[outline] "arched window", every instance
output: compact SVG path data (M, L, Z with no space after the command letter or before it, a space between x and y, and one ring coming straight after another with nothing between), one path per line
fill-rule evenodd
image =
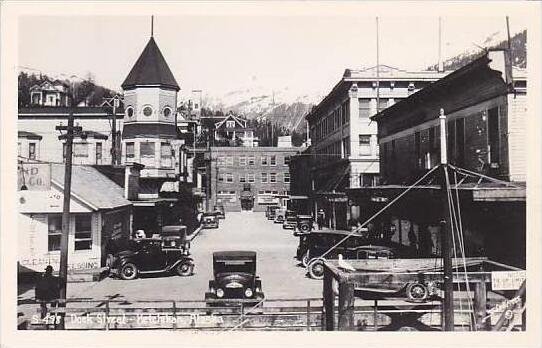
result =
M129 118L133 117L134 113L134 111L133 107L129 106L126 110L126 113Z
M171 115L172 111L170 107L169 106L165 106L163 110L163 114L165 117L169 117Z

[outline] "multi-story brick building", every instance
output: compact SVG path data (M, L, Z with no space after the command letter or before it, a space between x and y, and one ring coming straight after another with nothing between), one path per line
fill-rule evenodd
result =
M291 157L298 152L299 148L289 147L211 147L208 153L208 173L210 173L208 192L210 198L209 205L211 209L216 205L224 204L226 211L236 211L245 210L264 211L268 204L277 204L277 195L288 195L290 190L290 181L289 162Z
M363 70L355 70L347 69L341 79L327 96L305 116L308 123L311 143L311 152L313 156L310 171L311 178L314 182L312 192L318 209L325 209L328 217L335 216L335 226L344 227L348 213L344 197L336 197L338 193L344 193L345 189L378 184L379 170L379 158L377 138L377 123L370 120L371 116L416 92L447 74L435 71L409 72L386 66L380 65L377 72L377 67ZM331 195L336 202L329 201Z

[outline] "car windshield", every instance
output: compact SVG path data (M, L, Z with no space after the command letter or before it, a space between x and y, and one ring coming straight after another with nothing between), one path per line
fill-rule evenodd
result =
M254 262L250 261L240 260L226 260L220 261L215 262L214 267L214 274L227 273L247 273L254 274L256 266Z

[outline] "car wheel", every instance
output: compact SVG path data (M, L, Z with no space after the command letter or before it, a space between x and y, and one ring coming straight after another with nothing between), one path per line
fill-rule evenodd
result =
M180 276L189 276L193 274L194 264L188 261L182 261L184 262L180 262L175 268L176 273Z
M408 300L414 302L422 302L426 300L429 294L429 290L428 289L424 284L418 283L412 283L407 285L406 290L406 295Z
M125 280L132 280L136 278L138 273L138 270L136 265L132 263L125 263L127 264L123 265L120 271L120 277Z
M319 279L317 280L323 279L324 275L324 259L320 258L314 258L309 262L307 267L308 269L309 276L313 279Z
M281 223L282 223L284 219L282 216L278 216L280 217L277 217L277 221Z
M306 251L302 258L302 260L301 260L304 267L307 267L309 263L310 259L309 255L309 251Z
M310 230L310 226L307 224L302 224L299 229L303 232L309 232Z

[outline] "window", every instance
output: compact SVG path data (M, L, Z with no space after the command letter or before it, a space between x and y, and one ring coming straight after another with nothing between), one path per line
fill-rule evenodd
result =
M127 115L129 118L133 117L134 113L134 111L133 107L129 106L126 110Z
M224 176L226 176L222 173L219 173L218 176L218 181L220 182L224 182Z
M126 158L133 158L135 157L135 153L134 144L133 142L127 142L126 145Z
M62 230L62 215L58 214L50 214L48 217L48 252L55 251L60 251L60 246Z
M371 116L370 113L370 99L361 99L360 97L359 102L359 118L368 118Z
M242 166L246 166L246 157L244 156L240 156L239 159L239 165Z
M276 183L277 181L277 173L270 173L269 176L269 180L270 178L269 182L272 183Z
M172 149L171 144L162 141L160 151L161 151L160 156L161 154L161 165L165 167L171 167L172 165Z
M239 182L242 183L246 183L246 175L245 173L241 173L240 175L239 173Z
M155 143L153 142L143 142L145 143L140 143L140 156L143 157L153 158L155 155Z
M225 156L218 156L217 160L218 164L218 166L225 166Z
M29 143L29 151L28 158L32 160L35 160L36 158L36 143Z
M254 173L248 173L248 182L250 183L254 183L255 181L255 177Z
M102 144L103 143L99 142L97 143L96 144L96 164L101 164L102 158Z
M359 139L360 153L361 156L366 156L371 155L371 144L370 146L371 135L359 135Z
M235 126L235 121L229 120L227 121L226 122L226 127L229 128L234 128Z
M288 166L290 163L290 157L291 156L287 155L285 156L284 157L284 166Z
M226 159L226 165L229 166L233 166L233 156L227 156Z
M170 116L172 111L170 107L168 106L166 106L163 110L163 114L165 117L169 117Z
M275 166L276 164L276 155L271 155L270 158L270 164L271 166Z
M290 174L289 172L285 172L284 175L284 183L290 183Z
M499 130L499 111L498 106L489 110L488 113L487 124L488 122L488 137L489 159L491 164L500 162L500 153L499 145L500 147Z
M378 112L379 112L387 108L388 106L388 99L386 98L379 98L378 105Z
M261 183L267 183L268 181L268 174L266 173L261 173Z
M268 157L266 156L262 156L261 159L261 165L263 166L267 166L268 164Z
M233 183L233 174L231 173L226 173L226 182L231 183Z
M75 215L75 234L74 238L75 242L75 250L88 250L92 249L92 215L88 214L79 215Z
M73 155L76 157L88 157L88 144L86 143L74 143L73 151Z
M149 116L151 116L153 112L153 110L151 106L145 106L143 109L143 114L148 117Z
M255 156L252 155L248 157L248 165L255 165Z

